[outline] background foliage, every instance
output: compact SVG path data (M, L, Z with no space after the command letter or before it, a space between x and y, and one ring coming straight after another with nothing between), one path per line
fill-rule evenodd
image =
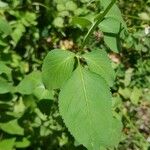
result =
M72 51L80 51L82 41L84 33L86 33L89 22L81 20L77 22L77 17L85 17L91 20L102 9L99 1L80 0L82 1L55 0L51 1L47 0L36 1L32 0L6 0L0 2L0 150L25 149L31 149L36 150L45 149L49 150L60 149L64 150L86 149L78 144L68 132L58 112L58 97L44 88L39 71L41 67L44 58L51 49L57 48L68 49ZM150 65L150 34L146 32L150 23L150 1L142 0L135 1L129 0L119 0L118 3L128 27L128 33L122 41L122 49L119 54L113 53L108 50L112 63L117 75L115 84L112 88L113 98L113 109L119 113L122 118L124 126L123 131L123 135L120 144L115 148L119 150L126 149L148 149L150 140ZM89 49L96 49L100 48L100 43L103 43L103 34L100 30L96 30L89 41ZM115 49L115 45L113 45L110 49ZM104 44L104 48L109 48ZM41 90L43 94L40 94Z

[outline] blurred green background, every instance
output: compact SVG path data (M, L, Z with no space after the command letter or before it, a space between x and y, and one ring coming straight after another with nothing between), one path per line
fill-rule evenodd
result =
M78 17L85 17L90 19L101 11L101 7L100 0L90 1L92 0L6 0L0 1L0 150L13 150L17 149L34 150L84 150L85 148L79 145L70 134L64 124L59 114L57 105L58 99L56 94L53 98L50 93L44 91L44 89L37 89L33 91L32 90L36 84L35 78L30 72L40 70L44 58L49 51L55 48L59 48L74 51L79 51L83 37L88 30L84 22L77 24L75 19L71 19L75 16ZM112 65L116 72L116 80L112 89L113 97L113 109L118 111L122 119L124 127L120 144L114 149L119 150L148 150L150 142L150 0L118 0L117 2L128 28L128 34L122 40L121 52L116 53L108 51L110 57L112 61ZM88 49L98 49L103 42L103 34L99 30L92 35ZM44 97L38 93L43 90ZM27 82L29 77L32 82ZM110 49L114 48L113 44Z

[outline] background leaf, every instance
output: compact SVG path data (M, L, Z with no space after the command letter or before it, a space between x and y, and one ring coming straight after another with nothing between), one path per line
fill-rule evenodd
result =
M0 33L3 33L7 35L11 34L12 29L11 28L9 24L5 19L0 16Z
M105 34L104 36L104 40L106 44L113 52L118 53L120 50L121 49L120 44L120 40L118 36L118 35L113 34L115 35L107 34Z
M14 146L15 140L15 138L11 138L9 139L5 139L0 141L0 150L12 150Z
M12 120L6 123L0 123L0 129L7 133L11 134L20 135L24 135L24 129L23 128L19 126L18 121L17 119L13 120Z
M120 30L121 24L117 19L113 18L107 18L103 20L99 25L100 30L104 32L118 34Z

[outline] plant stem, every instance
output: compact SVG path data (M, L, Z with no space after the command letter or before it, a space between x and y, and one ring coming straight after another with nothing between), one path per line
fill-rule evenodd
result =
M117 0L112 0L111 2L107 7L102 14L100 13L97 18L96 20L98 20L93 24L92 24L91 28L90 28L85 37L83 41L82 47L83 46L84 47L88 40L88 39L93 32L100 23L102 21L103 21L104 18L109 11L115 3L116 1Z

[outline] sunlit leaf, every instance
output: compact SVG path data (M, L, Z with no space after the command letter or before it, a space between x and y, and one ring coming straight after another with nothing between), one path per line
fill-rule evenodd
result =
M62 89L60 93L59 100L59 107L60 113L62 116L66 125L71 133L75 138L78 142L82 144L89 149L96 150L97 150L102 146L111 146L115 143L114 142L107 139L114 138L115 138L113 134L112 133L112 126L113 120L111 110L111 95L109 89L109 88L103 78L102 78L98 75L87 70L79 66L74 72L72 76L67 82Z
M42 69L42 73L43 81L46 87L47 88L51 90L51 89L55 89L63 87L62 86L65 82L71 75L74 67L74 53L65 50L55 49L57 50L50 51L44 60Z
M115 74L113 69L111 65L111 63L108 57L106 52L103 50L93 50L92 52L84 54L83 56L85 59L87 63L89 68L91 71L96 73L100 75L105 79L109 86L112 86L113 85L114 77L115 79Z

